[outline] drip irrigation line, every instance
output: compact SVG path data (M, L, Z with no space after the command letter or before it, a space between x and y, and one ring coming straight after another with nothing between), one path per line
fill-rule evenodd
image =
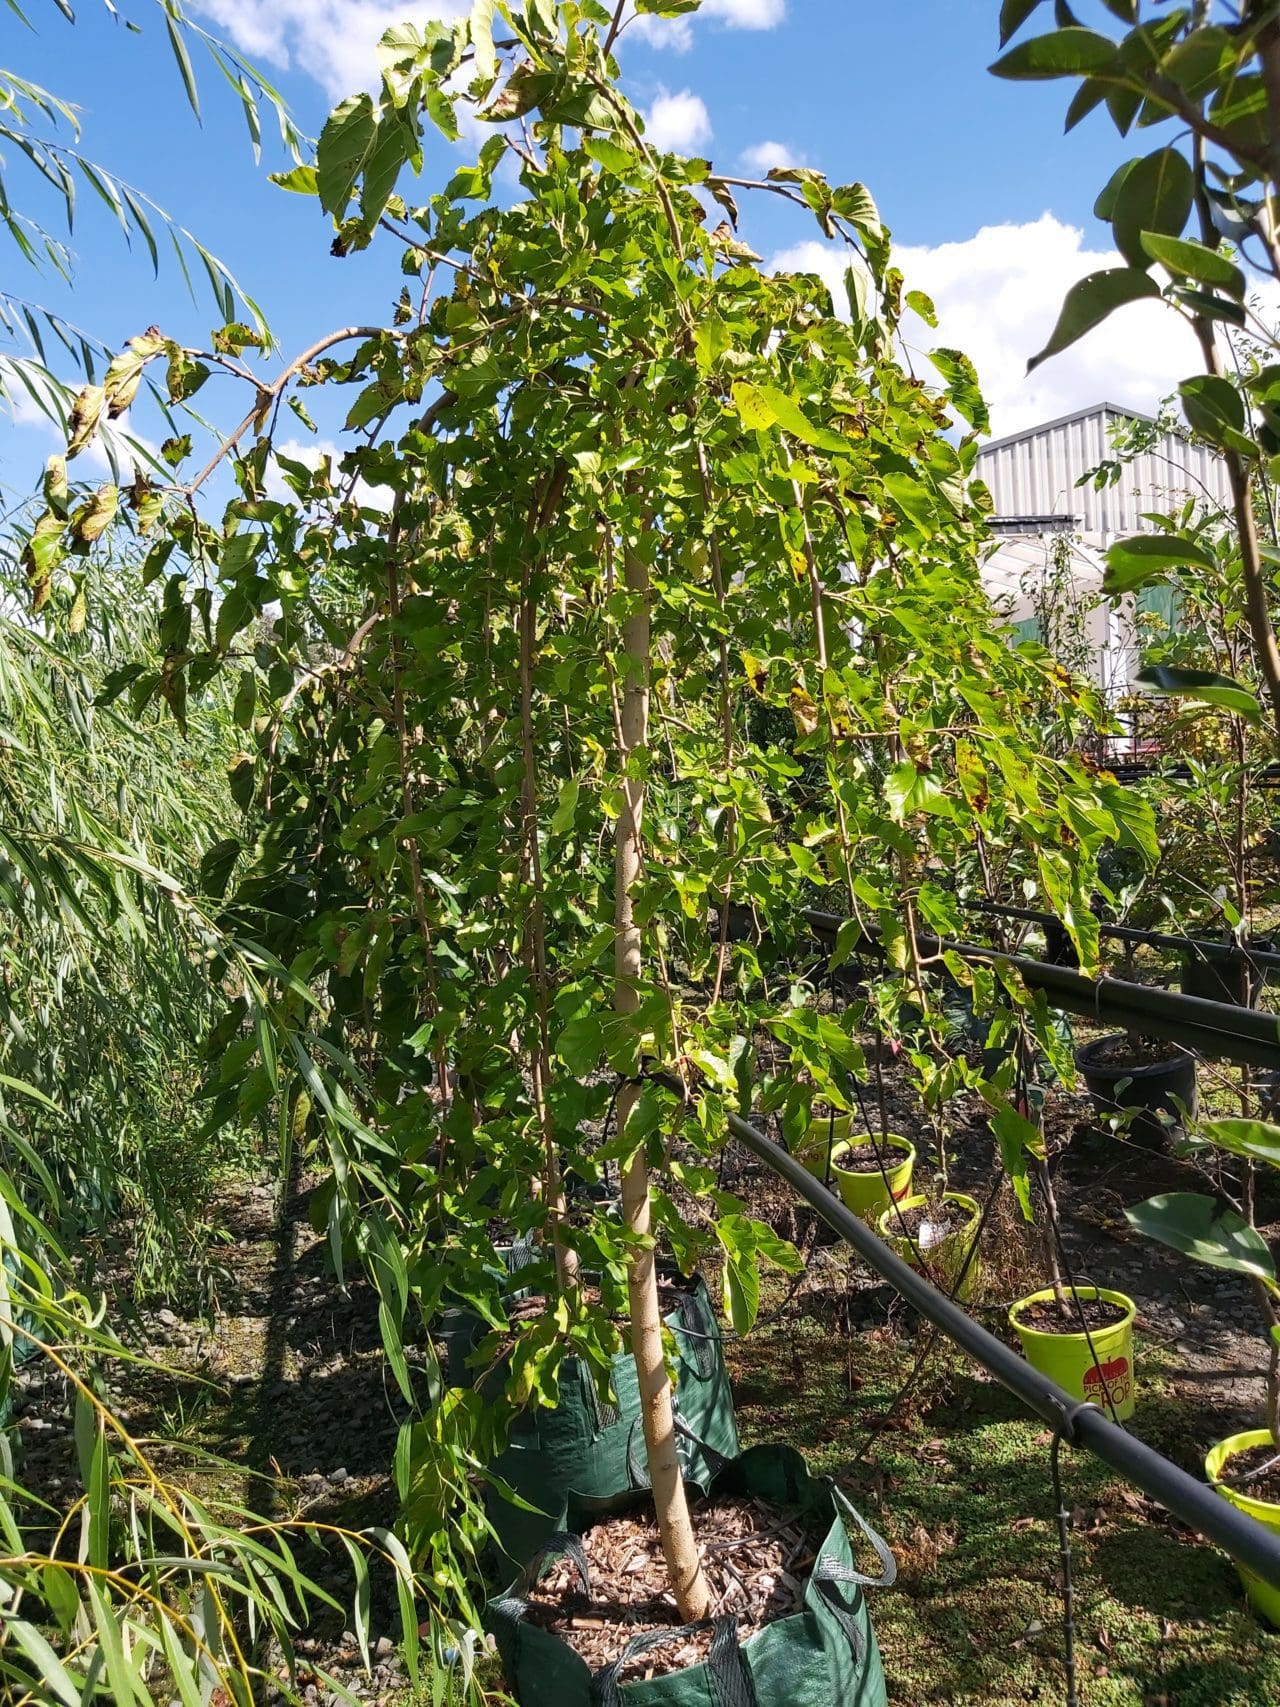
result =
M904 1261L796 1160L748 1121L731 1112L727 1118L729 1131L796 1191L876 1273L1070 1445L1087 1449L1189 1527L1208 1538L1270 1586L1280 1590L1280 1537L1111 1421L1094 1405L1080 1402L1034 1369Z
M1240 964L1255 970L1280 970L1280 952L1237 943L1230 943L1097 921L1099 935L1137 946L1144 945L1182 954L1191 953L1206 961ZM1065 933L1066 927L1056 915L1035 909L1016 907L984 901L962 902L968 910L1054 928Z
M1043 991L1050 1006L1129 1031L1163 1038L1209 1058L1224 1058L1280 1072L1280 1016L1112 978L1092 979L1079 972L979 945L917 932L917 946L928 960L951 952L969 963L1003 967L1016 974L1028 988ZM868 945L877 942L878 926L815 910L806 910L803 916L814 933L824 939L835 938L843 924L857 922Z

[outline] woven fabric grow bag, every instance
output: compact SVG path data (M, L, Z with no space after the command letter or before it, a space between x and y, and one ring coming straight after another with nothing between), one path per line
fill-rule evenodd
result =
M554 1536L513 1587L486 1607L485 1624L495 1637L509 1686L521 1707L812 1707L887 1707L886 1683L863 1588L892 1585L897 1570L889 1550L829 1479L811 1476L799 1452L788 1446L760 1445L720 1468L710 1493L754 1495L782 1506L817 1515L828 1524L804 1597L803 1609L768 1625L739 1644L732 1616L714 1622L711 1651L706 1662L661 1677L620 1683L619 1674L628 1660L688 1631L687 1625L637 1640L617 1662L595 1673L559 1636L527 1620L527 1593L552 1557L568 1553L590 1593L585 1558L577 1537ZM873 1577L856 1570L845 1517L869 1538L881 1562L881 1575Z
M536 1510L523 1510L491 1488L486 1498L487 1515L510 1564L523 1565L551 1533L632 1502L648 1488L637 1377L631 1352L626 1348L613 1358L610 1380L616 1403L603 1401L589 1367L579 1358L566 1359L560 1370L560 1403L524 1412L514 1425L508 1446L490 1467ZM738 1456L739 1440L720 1327L704 1280L675 1280L681 1290L677 1307L664 1318L674 1337L679 1360L674 1399L681 1466L686 1479L705 1491L723 1461Z

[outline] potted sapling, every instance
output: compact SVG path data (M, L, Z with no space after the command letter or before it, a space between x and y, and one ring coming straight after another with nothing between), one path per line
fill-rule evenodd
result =
M1186 1119L1195 1117L1197 1105L1196 1063L1193 1056L1176 1044L1134 1032L1115 1032L1081 1046L1075 1053L1075 1064L1089 1090L1096 1113L1112 1130L1125 1130L1134 1141L1148 1148L1163 1148L1171 1126L1181 1129Z
M1280 1125L1242 1118L1205 1121L1196 1133L1218 1149L1246 1161L1246 1188L1240 1209L1201 1192L1163 1193L1125 1211L1134 1230L1205 1266L1246 1277L1251 1282L1269 1338L1264 1423L1229 1436L1215 1444L1204 1459L1207 1478L1227 1500L1272 1529L1280 1531L1280 1289L1274 1253L1253 1223L1249 1171L1256 1162L1280 1170ZM1251 1603L1271 1623L1280 1627L1280 1593L1241 1567L1240 1574Z
M1049 1284L1017 1300L1007 1316L1031 1365L1079 1400L1097 1404L1118 1422L1135 1413L1133 1326L1137 1305L1122 1292L1089 1284L1076 1284L1061 1255L1060 1222L1050 1159L1046 1156L1042 1125L1031 1122L1022 1111L1006 1101L993 1112L992 1125L1027 1221L1034 1220L1029 1183L1034 1174L1044 1205L1040 1242Z

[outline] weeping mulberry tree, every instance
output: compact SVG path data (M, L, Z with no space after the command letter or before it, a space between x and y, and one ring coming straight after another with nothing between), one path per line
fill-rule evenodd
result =
M983 858L1061 912L1089 962L1092 853L1104 839L1138 835L1118 790L1033 741L1046 720L1071 730L1089 699L1042 655L1009 650L980 589L983 495L970 482L984 412L971 367L956 351L935 351L931 384L904 366L897 339L903 285L870 192L797 167L748 184L650 146L612 54L627 9L585 0L478 1L467 20L387 33L380 93L343 102L285 189L319 198L339 257L377 241L405 280L387 324L338 329L255 386L240 426L174 478L128 496L149 529L163 608L163 654L131 665L119 689L174 708L222 669L237 670L244 746L231 775L246 827L205 862L232 927L269 949L279 966L274 1027L230 1007L213 1041L218 1113L282 1100L285 1128L330 1144L329 1228L335 1253L357 1249L380 1289L387 1355L412 1409L396 1460L408 1539L447 1574L475 1531L448 1531L515 1406L553 1402L561 1362L575 1353L604 1378L628 1320L659 1525L681 1613L701 1617L708 1601L679 1471L654 1265L662 1246L687 1270L718 1246L734 1325L755 1318L761 1258L790 1266L796 1255L716 1185L727 1107L775 1107L798 1119L815 1088L841 1102L863 1009L825 1016L769 959L795 941L799 908L816 894L880 927L896 989L928 1017L933 1001L915 933L958 921L943 871ZM503 1331L506 1407L412 1371L403 1349L409 1315L430 1320L451 1296ZM738 231L740 200L780 196L846 258L841 300L817 276L766 273ZM290 460L272 441L280 404L322 386L345 395L347 446L338 459ZM916 1070L934 1100L976 1084L998 1112L1005 1153L1025 1190L1026 1123L976 1068L919 1049ZM547 1251L545 1311L507 1330L494 1240L531 1236ZM436 166L431 127L456 138L461 107L493 133L439 193L413 200ZM113 376L158 362L183 396L202 383L196 355L162 334L131 347ZM55 514L39 574L55 610L61 574ZM729 942L734 905L752 908L762 940ZM775 1036L785 1070L756 1066L761 1028ZM637 0L638 12L686 14L697 0Z

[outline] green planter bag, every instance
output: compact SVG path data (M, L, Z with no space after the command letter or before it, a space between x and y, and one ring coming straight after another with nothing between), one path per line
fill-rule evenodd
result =
M551 1534L630 1504L648 1487L637 1377L632 1354L624 1349L612 1361L611 1384L617 1403L602 1401L590 1369L579 1358L566 1359L560 1373L560 1403L555 1407L527 1411L517 1420L508 1445L490 1467L537 1511L516 1507L495 1489L486 1496L487 1514L506 1560L498 1576L524 1564ZM721 1332L705 1282L699 1277L676 1281L682 1292L675 1308L665 1319L677 1345L679 1364L674 1395L680 1462L686 1479L705 1491L724 1460L737 1458L739 1443L732 1394L724 1359Z
M711 1493L750 1495L830 1521L805 1593L803 1610L771 1623L739 1644L732 1615L709 1623L715 1634L706 1661L660 1678L620 1683L620 1673L633 1658L689 1633L688 1625L637 1638L617 1661L594 1674L565 1641L527 1619L527 1594L551 1558L564 1554L574 1562L586 1593L590 1593L588 1564L579 1539L562 1533L549 1539L511 1590L488 1605L484 1622L498 1644L507 1683L521 1707L813 1707L887 1707L885 1680L863 1587L893 1585L897 1568L887 1547L828 1478L812 1477L795 1448L762 1444L725 1465L713 1479ZM882 1574L872 1578L856 1570L845 1518L871 1541L881 1562Z

